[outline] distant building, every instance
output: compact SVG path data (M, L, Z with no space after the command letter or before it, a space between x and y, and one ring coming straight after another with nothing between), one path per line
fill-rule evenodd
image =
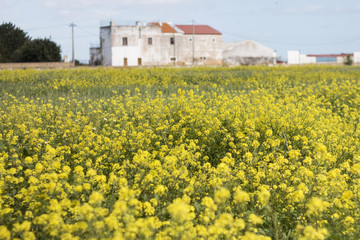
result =
M101 65L102 59L102 55L100 46L94 45L90 47L90 60L89 65L96 66Z
M294 50L292 50L287 52L288 64L343 64L348 55L349 56L350 56L354 63L355 64L359 64L360 62L360 52L357 52L345 54L346 53L338 54L301 54L300 51Z
M223 61L224 65L256 65L261 64L263 65L276 64L277 56L275 51L271 49L252 40L247 40L242 42L232 42L223 44Z
M138 22L134 25L115 25L112 21L109 26L100 27L100 47L96 48L90 48L90 62L93 66L98 61L104 66L114 66L171 65L212 65L221 64L222 60L221 52L222 40L222 34L208 25L175 25L168 23L155 23L141 24Z
M68 63L69 61L70 63L69 56L68 55L64 55L64 62Z
M218 31L207 25L175 25L182 33L181 37L179 37L178 43L179 55L179 62L188 65L222 65L222 34Z
M207 25L178 25L162 22L155 22L144 24L138 22L134 25L116 25L111 21L109 26L100 27L100 46L92 46L90 49L90 65L117 66L125 67L132 66L191 65L243 65L266 64L276 64L276 54L273 50L251 40L224 44L222 40L222 33Z

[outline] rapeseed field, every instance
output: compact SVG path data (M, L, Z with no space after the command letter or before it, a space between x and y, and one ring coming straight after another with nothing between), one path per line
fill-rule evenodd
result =
M14 70L0 70L0 239L253 239L265 240L276 239L360 239L360 67L307 66L303 67L257 67L177 69L173 68L124 69Z

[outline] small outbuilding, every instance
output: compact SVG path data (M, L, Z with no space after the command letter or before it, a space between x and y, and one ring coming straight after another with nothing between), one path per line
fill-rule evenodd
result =
M333 54L303 54L299 52L301 51L295 50L289 50L287 53L288 64L290 65L295 64L336 64L334 65L344 64L348 56L351 59L355 65L360 63L360 52L349 53Z
M223 64L228 66L241 65L267 65L276 64L277 56L276 51L252 40L247 40L242 42L235 42L223 43Z
M99 46L91 46L90 51L90 60L89 64L93 66L101 65L102 60L102 56L101 49Z

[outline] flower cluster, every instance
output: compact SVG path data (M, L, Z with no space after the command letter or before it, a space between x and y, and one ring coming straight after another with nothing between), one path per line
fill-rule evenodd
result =
M357 239L360 235L360 180L360 74L359 67L262 67L165 69L120 69L28 70L0 71L0 239L245 239Z

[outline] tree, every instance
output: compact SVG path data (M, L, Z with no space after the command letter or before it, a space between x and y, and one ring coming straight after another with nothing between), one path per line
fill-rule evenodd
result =
M0 62L11 62L16 61L14 53L15 53L15 51L22 47L27 41L30 41L30 39L25 32L11 23L4 23L0 25Z
M54 62L61 61L61 49L59 45L49 39L45 38L46 39L35 39L27 42L17 51L16 56L18 62Z
M353 64L353 60L350 54L349 54L345 57L344 62L344 64L347 65L352 65Z
M0 62L44 62L61 61L61 51L60 47L54 42L47 38L43 39L39 39L31 40L24 31L17 27L11 23L3 23L0 27Z

